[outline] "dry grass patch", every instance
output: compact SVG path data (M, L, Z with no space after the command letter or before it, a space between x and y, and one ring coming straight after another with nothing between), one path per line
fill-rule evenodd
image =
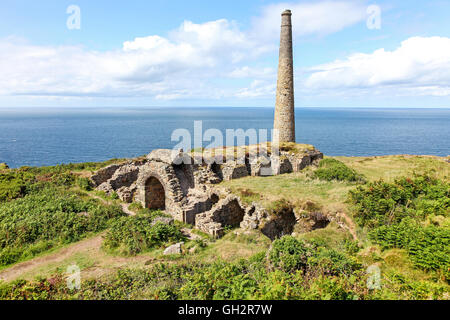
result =
M236 261L243 258L247 259L255 254L268 249L271 243L271 240L258 231L250 231L234 230L226 235L222 238L210 244L203 250L196 254L187 256L184 262L191 260L194 261L201 261L207 263L211 263L220 259L231 262Z
M450 164L446 162L446 158L431 156L419 156L400 155L396 156L368 157L333 157L343 162L348 166L358 172L363 174L371 181L382 179L388 182L390 182L399 177L404 176L410 176L415 173L422 174L427 173L439 179L446 180L450 180Z

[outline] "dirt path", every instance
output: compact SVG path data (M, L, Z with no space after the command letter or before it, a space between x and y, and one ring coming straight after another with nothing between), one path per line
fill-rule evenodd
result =
M0 271L0 280L8 282L15 280L25 274L30 273L41 268L44 268L49 265L61 263L79 253L93 254L98 256L104 254L100 252L103 239L102 236L106 233L104 232L97 236L74 243L65 248L50 254L35 258L15 265L9 268ZM129 209L129 204L119 203L124 213L132 216L137 215ZM98 196L92 195L92 197L101 201L106 204L112 204Z
M54 253L32 259L15 265L0 272L0 280L8 282L18 278L22 275L26 273L52 263L62 262L68 258L81 251L100 250L102 242L102 235L98 235L98 236L80 241L69 246Z
M338 218L342 220L343 220L344 224L345 224L346 228L350 233L356 242L358 239L356 232L356 226L351 218L346 214L342 212L338 214Z
M157 262L150 254L146 254L129 257L116 256L107 254L102 248L102 238L103 234L70 245L53 253L24 262L15 265L0 272L0 279L6 282L10 282L20 278L31 280L38 276L49 277L55 274L56 269L65 268L70 265L74 264L78 264L77 259L88 261L88 265L80 265L82 279L88 279L97 278L107 274L113 273L122 268L133 267L141 268Z
M134 216L137 214L129 209L130 204L121 202L120 204L122 211L128 215L133 216ZM109 205L113 204L113 203L104 199L99 196L93 195L89 195L93 198L99 200L105 204Z
M41 256L15 265L0 271L0 281L9 282L22 277L28 279L37 273L50 274L55 268L66 264L70 261L74 260L76 255L81 255L89 260L93 265L81 271L85 277L95 277L124 266L128 266L134 264L144 265L148 261L149 257L145 256L129 257L117 257L106 254L101 248L105 231L97 236L80 241L69 245L52 253ZM123 212L133 217L137 214L129 209L129 204L124 203L120 203ZM93 198L97 199L106 204L112 204L112 202L95 195L89 195Z
M129 205L131 204L121 203L120 204L120 205L122 209L122 211L128 215L133 216L137 215L136 214L136 213L130 210L129 209Z

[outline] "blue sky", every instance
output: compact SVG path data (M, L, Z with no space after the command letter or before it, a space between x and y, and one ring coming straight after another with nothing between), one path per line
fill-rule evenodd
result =
M47 106L274 106L278 50L280 13L287 8L293 10L296 107L450 107L450 1L386 1L340 0L279 2L275 1L125 1L43 1L3 0L0 6L0 107ZM70 15L66 11L70 5L77 5L81 11L80 29L69 29L66 23ZM380 8L380 28L368 28L369 6Z

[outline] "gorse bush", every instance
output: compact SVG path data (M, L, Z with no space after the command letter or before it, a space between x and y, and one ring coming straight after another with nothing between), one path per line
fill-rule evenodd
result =
M291 272L295 270L307 271L311 273L317 273L327 275L350 275L355 271L362 267L355 259L348 256L345 252L341 252L331 248L327 248L326 244L322 244L321 241L311 241L299 240L291 236L285 236L273 242L268 258L271 267L277 268L287 272Z
M12 200L26 195L29 188L35 181L35 176L27 171L19 171L17 172L9 171L4 173L0 173L0 202Z
M357 188L349 193L349 200L354 206L355 211L354 216L357 223L361 226L366 226L370 228L398 223L407 216L421 220L430 215L448 215L450 206L450 184L438 180L427 176L417 176L411 179L407 178L398 179L393 183L388 183L381 180Z
M78 177L76 181L78 186L83 190L87 191L91 191L92 189L92 185L89 179L87 178L80 177L79 179Z
M317 272L321 274L328 275L333 275L337 276L342 275L350 276L355 271L361 269L361 265L356 259L334 249L329 249L321 247L323 248L318 248L314 255L308 259L307 263L308 267L311 271L315 270Z
M78 178L71 172L84 170L93 171L97 170L109 164L120 162L117 158L104 162L98 162L74 164L68 164L46 167L23 167L19 169L12 169L6 170L7 166L0 166L0 181L0 202L5 201L9 201L18 198L23 197L34 190L35 191L42 187L55 186L69 187L78 184L79 187L87 191L91 190L89 179L85 178Z
M162 212L155 212L151 214L139 214L135 216L122 217L112 222L110 228L105 236L104 247L108 249L124 255L134 255L169 242L177 242L185 239L185 237L177 226L165 223L155 220L158 216L162 216Z
M107 206L93 199L85 200L76 195L60 189L52 188L46 188L37 193L32 193L20 199L0 204L0 264L5 265L13 263L23 258L35 255L40 251L44 251L55 244L64 244L78 241L89 233L96 232L106 229L110 220L124 215L119 206Z
M308 259L312 254L312 250L308 247L304 241L295 238L291 236L285 236L273 242L272 247L269 254L269 260L273 267L281 269L288 272L295 270L301 270L306 268Z
M35 192L39 192L39 190L49 187L70 187L75 185L76 179L75 175L67 171L63 171L54 169L54 171L45 171L41 172L36 168L23 167L23 168L0 173L0 202L9 201L23 197L28 194Z
M328 158L320 161L318 169L314 171L314 176L320 180L331 181L335 180L340 181L354 182L358 182L362 183L366 181L363 176L352 169L348 167L343 163L335 159Z

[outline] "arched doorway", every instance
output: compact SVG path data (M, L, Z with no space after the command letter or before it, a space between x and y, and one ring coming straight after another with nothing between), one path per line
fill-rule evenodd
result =
M145 199L146 207L150 209L157 210L165 210L165 192L164 187L158 179L154 177L150 177L147 181L145 187Z

